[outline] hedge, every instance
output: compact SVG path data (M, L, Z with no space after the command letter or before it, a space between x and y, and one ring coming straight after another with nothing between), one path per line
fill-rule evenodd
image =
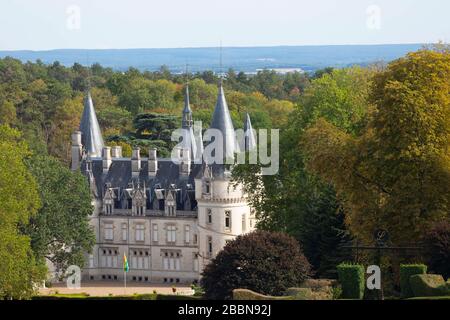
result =
M423 264L410 264L406 265L401 263L400 268L400 279L401 295L403 298L407 298L415 296L410 285L410 280L411 276L419 274L426 274L427 270L427 266Z
M233 296L233 300L293 300L293 297L289 296L271 296L265 295L246 289L234 289L232 292Z
M365 279L364 268L362 265L354 264L347 264L343 263L337 266L339 280L342 287L342 297L346 299L361 299L364 297L365 283Z
M410 284L412 291L416 297L422 297L445 296L450 295L450 284L446 284L446 283L441 275L429 274L421 274L417 275L410 276Z
M91 296L85 293L79 294L65 294L43 295L39 295L32 297L32 300L199 300L203 297L193 296L174 295L152 294L140 294L128 295L124 295L96 296Z

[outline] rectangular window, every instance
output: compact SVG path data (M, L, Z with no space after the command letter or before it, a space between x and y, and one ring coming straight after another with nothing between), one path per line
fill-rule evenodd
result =
M128 228L126 223L123 223L122 226L122 241L127 241L127 228Z
M109 223L104 225L104 239L107 240L113 240L113 224Z
M153 224L153 240L154 242L158 242L158 226L157 224Z
M172 252L168 251L170 252L164 252L163 254L164 256L162 261L163 263L163 269L166 270L180 270L181 268L181 254L179 253Z
M93 254L90 254L89 257L89 268L94 268L94 258Z
M225 211L225 229L227 229L229 231L231 228L231 211Z
M149 268L150 260L150 256L149 251L140 249L132 249L131 254L131 268L140 270L147 269Z
M196 253L194 253L193 258L193 269L195 272L199 271L198 256L198 254Z
M195 234L193 236L193 243L196 245L198 242L198 236L199 235Z
M246 216L244 213L242 216L242 232L245 233L246 231Z
M118 250L116 249L105 249L107 248L100 250L100 266L106 268L117 268L118 266ZM92 260L90 256L89 263L93 265L94 264L93 257L92 255Z
M212 210L208 208L207 211L207 223L210 224L212 223Z
M208 256L212 256L213 248L212 242L212 238L213 237L209 236L207 238L207 244Z
M106 205L105 203L105 211L106 215L108 215L112 214L112 204L107 203Z
M190 243L190 227L191 226L187 225L185 227L185 241L186 243Z
M143 241L145 240L144 233L144 229L145 229L143 224L138 224L137 223L135 232L136 232L135 236L135 240L138 241Z
M174 243L176 242L176 227L172 225L171 226L167 226L167 242Z

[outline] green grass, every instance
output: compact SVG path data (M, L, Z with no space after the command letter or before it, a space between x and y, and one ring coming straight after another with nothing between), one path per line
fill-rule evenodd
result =
M77 300L199 300L203 297L199 296L191 296L173 295L151 294L141 294L127 295L105 296L91 296L85 293L80 293L76 294L62 294L42 295L38 295L31 298L34 300L70 300L68 299Z
M407 299L408 300L450 300L450 296L433 296L429 297L415 297Z

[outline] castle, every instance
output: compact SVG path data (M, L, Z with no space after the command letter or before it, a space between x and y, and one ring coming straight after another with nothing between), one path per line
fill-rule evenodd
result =
M129 262L128 281L163 283L190 283L199 281L202 270L228 242L237 236L254 230L256 221L253 211L248 204L246 196L241 185L232 184L230 168L223 164L208 164L204 161L194 161L202 158L203 144L201 137L194 135L192 112L189 101L189 93L187 85L182 117L183 141L177 152L177 162L170 158L159 158L156 149L150 149L148 158L141 157L139 148L133 149L131 158L124 158L120 146L105 147L90 93L86 95L79 131L72 134L72 171L80 170L88 179L91 191L94 211L90 218L90 224L95 231L96 243L81 272L84 280L124 280L122 258L125 252ZM210 128L222 132L224 155L231 156L243 149L248 150L256 146L250 119L247 113L244 129L245 133L244 145L239 147L221 82Z

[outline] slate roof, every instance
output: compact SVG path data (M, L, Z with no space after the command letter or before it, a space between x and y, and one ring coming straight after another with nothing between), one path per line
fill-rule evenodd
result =
M239 147L236 140L234 128L231 118L228 106L226 101L223 86L221 81L219 84L219 91L212 120L210 127L221 131L223 138L223 152L224 158L233 158L235 153L239 152Z
M84 100L84 108L81 119L80 123L80 127L82 142L83 147L84 145L85 152L93 157L100 157L102 154L102 150L104 146L104 143L100 128L95 112L90 92L88 92Z
M165 195L168 190L176 191L177 209L191 211L196 209L194 178L201 172L202 165L192 163L189 176L184 176L180 174L178 164L173 163L171 159L158 159L158 168L156 176L153 177L148 174L148 158L141 158L141 170L137 177L132 177L131 162L131 158L123 158L113 159L111 166L106 174L103 173L102 158L92 159L92 173L98 197L102 199L107 189L112 188L117 198L116 208L127 209L127 201L131 196L131 191L138 188L145 189L145 193L147 197L147 209L155 209L156 190L162 189ZM187 201L190 206L185 206ZM159 210L163 209L162 205Z
M249 114L247 112L246 115L246 119L244 123L244 150L247 151L253 150L257 145L256 140L252 126Z

